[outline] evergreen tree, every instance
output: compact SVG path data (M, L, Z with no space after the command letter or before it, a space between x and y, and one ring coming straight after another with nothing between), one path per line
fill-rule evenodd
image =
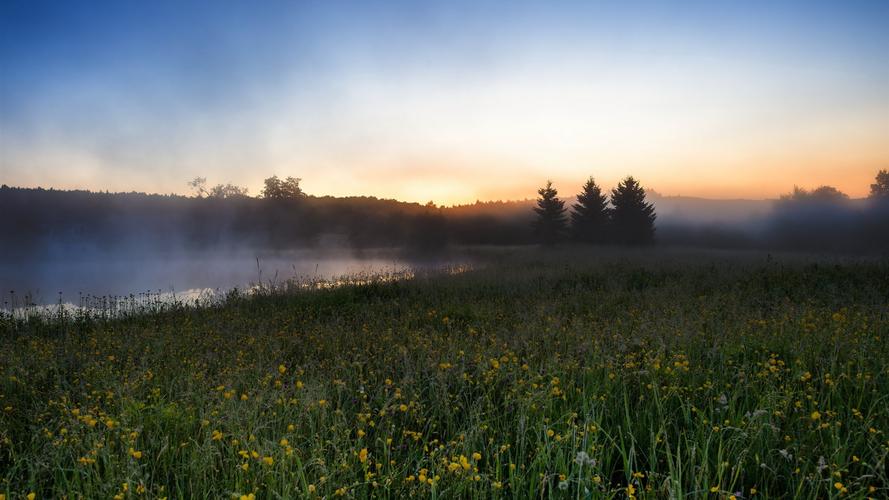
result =
M584 242L599 243L606 241L609 218L608 200L606 196L595 182L594 178L590 177L584 185L582 191L577 197L577 203L572 206L571 221L572 234L575 240Z
M653 205L645 201L645 191L636 179L630 176L618 184L616 188L612 190L611 201L613 207L611 211L614 234L617 242L627 244L653 244L655 231L654 224L656 217Z
M567 224L566 210L564 206L564 201L558 198L558 194L556 189L552 187L552 182L548 180L546 186L538 190L539 197L537 200L537 206L533 210L539 215L534 224L535 233L540 242L547 244L552 244L560 240L563 236L565 232Z

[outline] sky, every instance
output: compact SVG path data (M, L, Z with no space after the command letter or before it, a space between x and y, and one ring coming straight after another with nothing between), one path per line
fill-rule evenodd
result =
M540 1L350 2L335 0L296 2L176 1L46 2L30 0L5 0L0 3L0 183L23 187L188 193L187 181L201 175L211 184L232 182L259 193L263 179L272 175L299 177L306 192L317 195L364 195L443 204L535 197L536 188L551 178L563 194L576 193L590 174L607 189L629 174L660 194L724 198L772 198L799 186L833 185L854 197L866 195L875 173L889 164L889 1L757 1L597 2Z

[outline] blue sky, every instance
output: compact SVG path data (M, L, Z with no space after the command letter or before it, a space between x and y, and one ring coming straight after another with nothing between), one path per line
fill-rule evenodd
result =
M0 182L15 185L186 193L186 181L195 176L244 185L257 192L264 176L300 176L311 194L363 194L442 203L533 196L535 186L550 177L570 192L592 173L607 186L630 172L661 193L720 197L770 197L797 185L833 184L853 195L862 195L876 170L889 164L889 2L262 2L42 2L7 0L0 5Z

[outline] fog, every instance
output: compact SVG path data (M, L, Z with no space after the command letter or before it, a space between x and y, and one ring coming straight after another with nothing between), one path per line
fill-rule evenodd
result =
M11 188L0 186L0 210L5 229L0 232L0 291L6 304L80 303L82 297L125 296L144 294L189 295L202 292L223 293L231 289L296 280L327 280L346 275L396 273L409 269L431 268L467 264L467 249L482 246L501 248L539 243L532 228L534 200L507 202L484 202L458 207L440 207L366 197L344 198L306 196L284 200L243 197L209 198ZM779 200L712 200L651 195L656 212L654 248L684 247L813 253L886 255L889 250L889 201L885 198L851 200L827 187L810 192L801 189Z
M304 282L333 280L345 276L398 274L417 269L442 268L453 262L443 259L433 260L407 257L395 251L375 251L358 254L346 249L298 250L286 252L212 251L142 253L133 255L96 252L88 254L82 252L66 255L56 253L50 258L26 261L22 263L0 262L0 289L4 295L1 301L6 309L12 305L62 303L76 305L103 297L148 296L181 299L222 294L234 288L243 290L255 285L274 286L289 280Z

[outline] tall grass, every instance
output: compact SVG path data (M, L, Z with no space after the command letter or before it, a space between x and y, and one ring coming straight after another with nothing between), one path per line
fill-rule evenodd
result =
M109 319L71 318L23 321L6 316L0 323L0 489L10 499L34 493L36 497L134 498L370 496L560 498L694 497L731 498L873 498L889 496L886 463L889 440L889 266L880 262L782 261L724 256L690 257L643 255L606 256L557 253L504 258L475 271L299 291L231 297L211 307L182 307Z

